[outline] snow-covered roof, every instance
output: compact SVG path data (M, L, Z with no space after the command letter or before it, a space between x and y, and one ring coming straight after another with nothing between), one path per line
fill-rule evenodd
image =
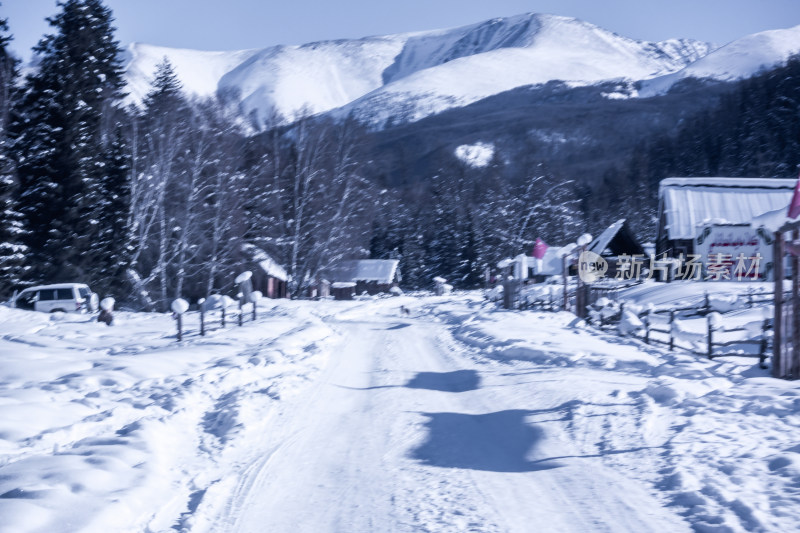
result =
M659 188L660 208L665 217L665 229L669 240L695 238L699 226L713 222L732 224L750 223L754 218L765 213L788 207L796 183L795 179L737 178L714 177L710 178L689 178L681 177L662 180Z
M796 218L789 218L787 207L783 207L776 210L765 213L754 218L751 223L751 227L756 229L762 227L769 231L775 232L781 229L785 225L789 223L797 223L800 219Z
M612 224L590 243L588 250L597 254L600 255L604 252L610 242L622 227L625 222L625 219L620 219Z
M284 282L288 280L288 275L284 268L279 265L275 260L265 254L266 257L258 261L259 265L266 274Z
M610 254L614 255L629 254L644 254L644 248L640 245L626 225L626 219L620 219L613 223L588 245L588 250L602 256L608 250Z
M347 260L341 262L329 270L326 274L333 282L345 282L372 281L384 284L389 284L394 281L399 261L392 259L387 260L367 259L361 260Z
M257 262L262 270L269 276L285 282L288 280L288 275L284 268L265 252L261 249L253 245L245 244L242 249L251 255L253 261Z

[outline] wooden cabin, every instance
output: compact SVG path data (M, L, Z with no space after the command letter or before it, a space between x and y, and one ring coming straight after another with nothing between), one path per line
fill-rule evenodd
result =
M604 276L613 278L617 275L618 257L624 255L631 256L645 256L645 251L643 246L639 243L626 221L626 219L620 219L611 225L589 244L587 250L599 255L605 259L609 266L608 270Z
M399 260L391 259L386 260L368 259L350 260L342 261L324 272L324 278L331 281L331 294L337 299L348 299L345 295L356 295L366 293L371 295L389 292L391 288L399 283L400 277L398 268Z
M662 179L659 188L658 224L656 246L656 255L660 257L664 252L669 257L679 257L682 253L684 257L701 252L696 250L698 239L707 228L713 226L725 226L748 225L756 218L769 212L786 209L791 200L796 181L791 179L743 178L713 177L709 178L681 178Z
M249 270L253 273L252 280L253 290L262 292L264 297L275 299L289 297L287 284L288 276L284 268L265 252L259 248L252 245L244 245L243 252L249 259Z

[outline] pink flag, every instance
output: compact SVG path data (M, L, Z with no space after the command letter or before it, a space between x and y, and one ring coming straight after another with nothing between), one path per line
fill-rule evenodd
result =
M795 187L793 197L790 203L787 216L792 219L797 218L800 214L800 178L798 178L798 181Z
M533 257L537 259L542 259L544 256L548 248L548 246L545 242L538 238L537 237L533 250Z

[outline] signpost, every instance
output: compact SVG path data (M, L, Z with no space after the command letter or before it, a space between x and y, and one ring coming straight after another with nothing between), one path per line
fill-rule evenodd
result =
M694 253L699 256L706 269L717 270L721 268L728 272L731 280L741 279L746 280L770 279L774 271L774 265L771 269L768 265L773 264L773 235L761 228L754 228L747 224L710 224L702 228L694 241ZM740 256L745 258L749 267L753 258L760 256L760 267L743 276L737 276L734 272L737 260ZM707 272L702 273L706 276Z

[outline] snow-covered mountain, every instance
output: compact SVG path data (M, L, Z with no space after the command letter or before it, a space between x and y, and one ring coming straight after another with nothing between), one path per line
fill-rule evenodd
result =
M715 45L685 38L654 42L631 40L577 19L551 15L525 14L452 29L312 43L294 46L275 46L260 50L213 52L172 49L141 44L130 45L127 72L131 99L136 102L146 93L156 65L166 56L172 63L187 92L200 96L220 95L241 105L242 111L264 117L274 110L290 121L303 113L321 113L333 110L338 117L350 114L378 126L389 121L411 121L515 88L560 80L574 86L589 85L608 80L654 80L644 88L651 93L667 90L678 79L695 76L727 79L746 76L785 60L791 51L800 49L800 27L749 36L711 53Z
M169 48L135 43L128 46L125 61L127 88L131 102L140 102L148 92L158 64L165 58L169 60L187 93L203 98L215 95L219 87L220 78L260 51L254 50L227 52L214 52Z
M223 52L208 52L167 48L135 43L128 47L129 61L126 68L130 97L133 102L139 102L147 92L157 64L166 57L172 64L187 93L201 97L208 97L217 93L226 98L240 101L245 112L255 111L264 116L273 109L290 120L301 113L320 113L345 105L383 85L383 72L402 50L406 38L401 35L350 40L321 42L297 46L276 46L258 50Z
M664 93L678 81L685 78L710 79L729 81L750 77L762 70L784 63L790 56L800 53L800 25L792 28L767 31L745 36L726 45L693 62L678 72L645 81L640 95L647 96Z
M632 40L572 18L548 15L527 15L506 19L496 19L475 26L409 38L401 55L389 71L397 64L405 76L390 78L390 82L345 107L343 113L352 113L375 124L382 124L391 118L414 121L449 108L463 106L489 96L522 86L540 84L553 80L561 80L575 86L586 85L609 79L638 80L677 71L705 55L713 48L712 44L689 40L671 40L657 43ZM432 50L437 63L425 69L401 69L407 51L412 58L424 56L424 50ZM478 43L468 54L463 48L465 43ZM436 47L446 42L445 50Z

